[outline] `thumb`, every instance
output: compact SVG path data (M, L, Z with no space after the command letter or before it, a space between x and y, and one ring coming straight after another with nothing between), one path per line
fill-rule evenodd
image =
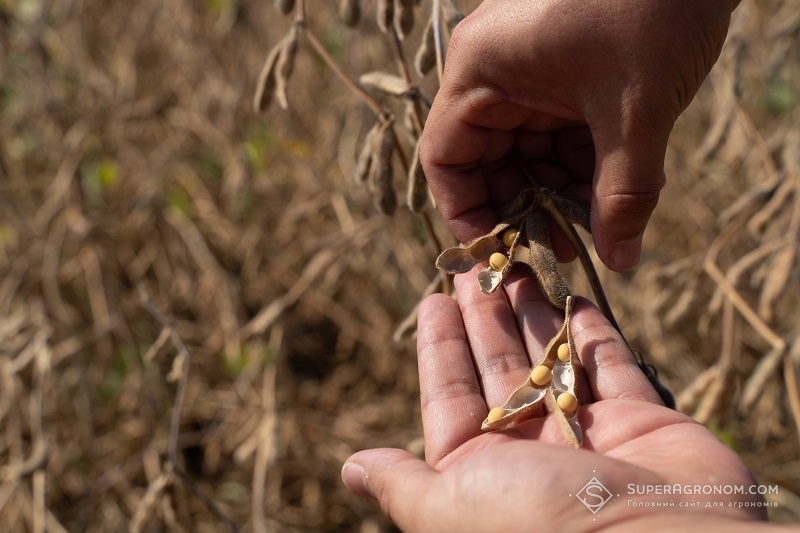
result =
M426 514L423 509L429 500L427 496L428 488L435 478L437 472L418 458L402 450L396 449L384 448L366 450L355 454L346 461L342 470L342 480L350 491L361 496L371 496L378 500L383 511L391 520L403 530L417 529L413 526L425 518Z
M599 257L610 269L622 272L630 270L636 266L640 258L643 234L665 183L663 168L667 142L671 126L659 128L652 124L633 127L623 121L611 121L616 131L592 130L596 153L592 204L591 225L594 243Z

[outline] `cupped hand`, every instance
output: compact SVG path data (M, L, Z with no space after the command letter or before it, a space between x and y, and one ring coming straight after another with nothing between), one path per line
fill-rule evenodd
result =
M373 449L355 453L343 467L343 481L356 494L377 498L382 508L402 529L410 531L506 531L529 530L588 531L602 527L676 527L682 523L752 527L748 521L765 518L764 508L738 507L738 502L758 502L760 496L629 495L629 486L755 485L754 479L739 457L709 431L686 416L664 407L619 334L589 301L578 299L571 324L579 359L577 395L581 403L579 419L584 431L584 449L571 449L551 414L502 431L483 434L479 428L490 407L501 405L515 388L522 384L550 338L555 335L563 318L543 298L533 277L511 279L493 295L479 293L474 272L456 276L458 302L440 293L425 299L419 310L418 351L426 461L398 449ZM615 496L596 516L577 501L577 492L593 476ZM670 502L674 507L632 506L628 502ZM693 501L723 502L721 507L687 506Z
M719 55L736 0L695 1L579 0L486 0L455 29L449 45L443 79L425 126L420 158L438 207L462 243L489 231L496 222L496 210L530 184L519 168L526 168L542 185L591 203L593 239L601 261L618 272L632 269L640 259L642 235L665 182L663 168L667 141L675 121L694 96Z

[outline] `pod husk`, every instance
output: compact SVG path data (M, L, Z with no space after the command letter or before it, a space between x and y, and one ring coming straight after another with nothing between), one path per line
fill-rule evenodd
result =
M576 375L573 362L578 355L572 337L570 324L574 301L570 295L565 302L565 319L558 333L553 337L545 348L541 357L532 367L546 366L553 371L553 377L548 385L540 386L533 385L529 377L519 388L514 391L502 407L505 412L503 417L492 422L486 418L480 428L485 431L504 429L532 418L541 407L541 402L556 419L567 441L576 448L583 444L583 436L578 417L580 406L571 414L564 413L557 405L556 397L564 392L576 396ZM567 344L570 352L570 362L563 362L558 359L558 348L562 344Z

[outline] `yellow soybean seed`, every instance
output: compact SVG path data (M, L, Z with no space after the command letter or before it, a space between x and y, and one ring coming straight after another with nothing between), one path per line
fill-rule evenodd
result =
M541 386L547 385L551 381L552 377L552 373L551 369L544 365L540 365L532 369L530 376L531 381L536 385Z
M514 228L507 228L504 233L502 239L504 246L505 246L510 248L515 240L518 233L518 230Z
M501 407L495 407L490 410L488 414L488 422L491 423L496 421L502 418L505 414L505 410Z
M556 400L559 407L565 414L571 414L575 412L577 408L578 404L576 397L572 394L566 392L559 395Z
M564 343L558 346L557 352L557 356L560 361L565 362L569 362L571 354L570 353L569 347L567 343Z
M495 252L490 256L489 261L490 267L494 270L498 272L502 271L504 267L508 264L509 260L507 256L499 252Z

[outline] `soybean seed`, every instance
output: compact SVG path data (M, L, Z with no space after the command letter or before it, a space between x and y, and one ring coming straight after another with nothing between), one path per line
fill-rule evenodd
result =
M489 423L494 422L502 418L505 414L505 410L501 407L495 407L490 410L487 417Z
M551 369L544 365L540 365L532 369L530 376L531 381L536 385L541 386L547 385L551 381L552 377L552 373Z
M507 256L499 252L495 252L490 256L489 261L490 267L494 270L498 272L502 271L504 267L508 264L509 260Z
M573 394L564 392L557 397L556 401L560 409L566 414L571 414L575 412L578 405L576 397Z
M565 362L569 362L571 356L569 347L567 343L564 343L558 346L557 352L557 356L560 361Z
M515 240L518 233L518 230L514 228L509 228L504 232L502 240L505 247L510 248Z

